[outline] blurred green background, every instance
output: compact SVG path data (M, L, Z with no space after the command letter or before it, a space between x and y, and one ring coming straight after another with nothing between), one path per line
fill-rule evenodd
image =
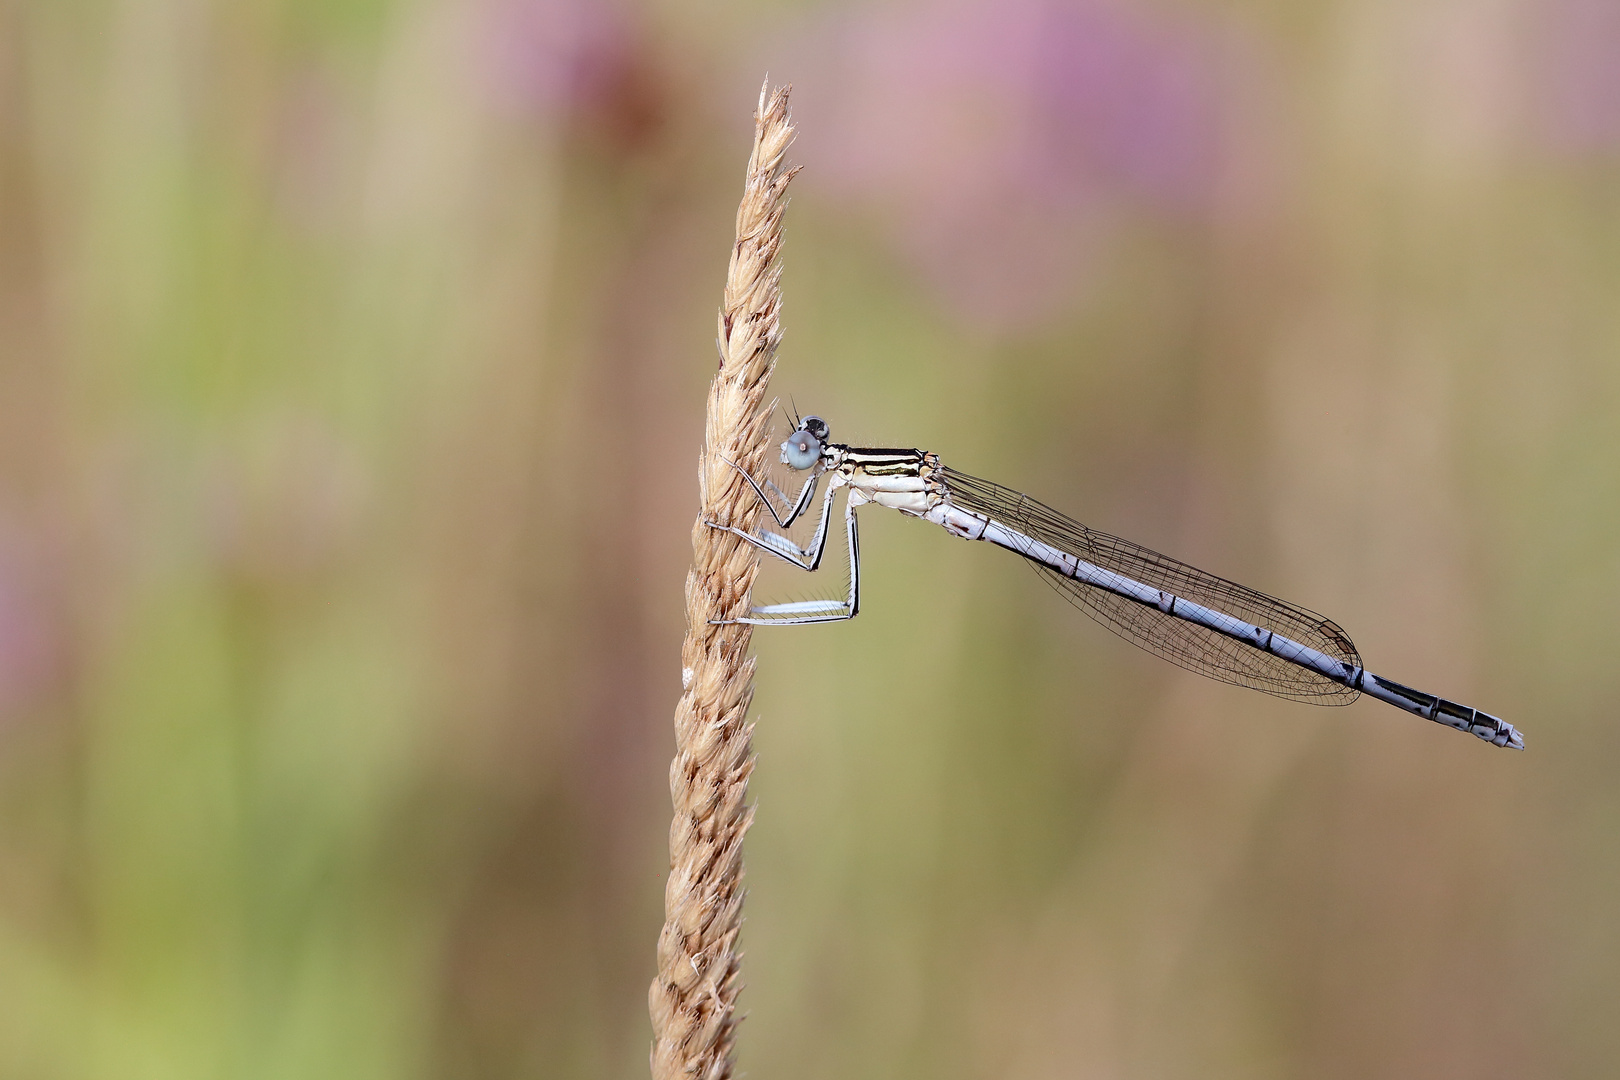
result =
M1530 750L1515 756L1372 702L1318 710L1196 679L1104 633L1008 557L897 516L866 512L864 614L851 625L762 632L740 1067L753 1077L1612 1077L1620 1068L1620 723L1620 6L1609 0L969 0L884 5L667 0L0 0L0 1075L9 1078L564 1078L644 1075L669 811L666 781L710 344L761 76L794 83L800 174L787 220L785 342L773 388L853 442L922 446L1112 531L1329 614L1353 633L1372 670L1486 708L1521 726ZM770 571L761 598L841 590L837 568L818 581Z

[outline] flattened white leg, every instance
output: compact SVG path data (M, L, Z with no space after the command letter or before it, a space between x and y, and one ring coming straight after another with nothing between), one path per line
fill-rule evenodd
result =
M815 534L808 548L800 548L787 537L767 530L757 534L712 522L705 522L709 527L735 535L755 546L807 571L815 571L819 566L825 546L830 516L830 507L839 486L835 478L824 495L820 517Z
M849 593L846 601L826 600L803 601L752 607L750 617L734 620L716 620L716 622L743 623L754 625L803 625L841 621L854 618L859 612L859 563L857 507L868 500L858 489L851 489L845 510L850 579ZM824 544L827 513L824 507L821 522L820 539ZM832 489L826 498L830 501ZM816 560L821 556L818 548Z

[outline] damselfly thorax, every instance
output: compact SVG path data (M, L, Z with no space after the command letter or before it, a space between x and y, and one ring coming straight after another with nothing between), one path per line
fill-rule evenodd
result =
M856 448L838 444L827 445L824 457L828 470L845 485L881 506L920 516L945 497L944 487L936 479L939 463L936 455L913 449L881 448Z

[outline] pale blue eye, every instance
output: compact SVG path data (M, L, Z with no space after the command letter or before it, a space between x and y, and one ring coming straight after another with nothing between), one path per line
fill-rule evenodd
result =
M805 470L811 468L819 459L822 447L821 442L807 431L801 429L793 433L781 446L781 461L795 470Z

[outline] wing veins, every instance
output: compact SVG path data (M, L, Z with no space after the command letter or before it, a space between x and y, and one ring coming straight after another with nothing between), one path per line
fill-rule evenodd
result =
M952 500L967 510L983 514L1084 561L1266 629L1357 667L1361 659L1344 630L1319 614L1204 571L1124 539L1088 527L1017 491L946 468L941 468ZM1151 653L1207 677L1286 698L1324 705L1347 705L1360 695L1356 690L1244 642L1066 576L1032 559L1031 567L1068 600L1111 631Z

